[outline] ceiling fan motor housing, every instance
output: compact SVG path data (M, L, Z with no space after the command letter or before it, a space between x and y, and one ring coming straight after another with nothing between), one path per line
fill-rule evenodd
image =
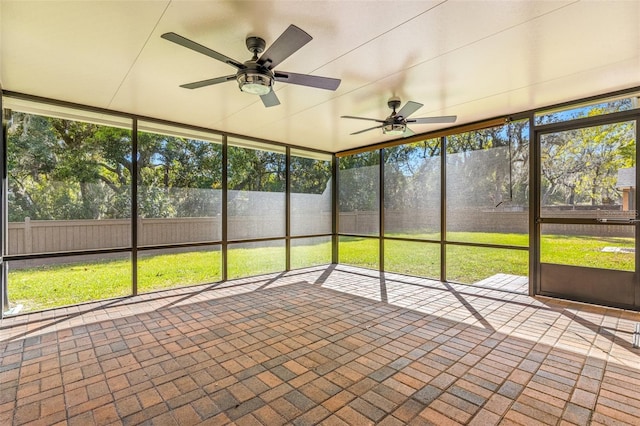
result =
M394 111L395 113L396 108L397 108L401 105L401 101L400 98L396 97L391 97L388 101L388 107Z
M247 37L246 42L247 49L255 55L257 60L257 55L263 52L266 46L265 40L259 37L251 36L252 37Z

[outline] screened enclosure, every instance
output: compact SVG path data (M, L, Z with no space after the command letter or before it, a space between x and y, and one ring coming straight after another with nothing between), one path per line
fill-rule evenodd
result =
M209 130L16 95L3 97L3 143L6 176L3 182L3 316L124 296L337 263L476 286L509 275L529 279L529 293L563 297L636 309L640 304L637 244L636 148L638 111L637 97L631 93L536 111L337 154L219 133ZM618 289L584 281L567 286L572 276L592 276L601 281L612 278L625 284Z
M528 241L529 120L518 120L504 125L411 142L339 158L339 201L340 262L356 266L379 267L387 271L463 283L475 283L500 273L528 276Z
M332 154L218 134L209 131L161 122L15 98L4 98L4 127L7 167L3 263L4 274L4 313L13 314L161 290L332 263Z

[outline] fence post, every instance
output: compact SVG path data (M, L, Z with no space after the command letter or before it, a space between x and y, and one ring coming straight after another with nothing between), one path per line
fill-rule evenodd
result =
M354 213L354 233L357 234L358 234L358 210L355 210Z
M143 220L142 216L138 216L137 219L137 241L138 245L143 245L148 243L148 241L145 235L144 236L143 225Z
M33 252L32 227L31 229L30 217L25 217L24 224L24 248L25 254L29 254Z

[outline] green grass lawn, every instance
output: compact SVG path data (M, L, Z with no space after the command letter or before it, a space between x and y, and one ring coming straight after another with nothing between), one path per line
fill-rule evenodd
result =
M528 234L504 233L472 232L447 232L447 241L454 242L493 244L516 246L528 247L529 241ZM440 237L440 233L431 233L409 234L394 233L392 234L386 234L387 237L420 239L427 240L439 241Z
M131 294L131 262L127 260L93 260L89 262L40 266L9 271L8 284L9 299L12 305L23 304L23 312L129 295ZM141 252L138 261L138 292L142 293L181 286L215 282L221 279L221 252L213 249L170 254ZM598 239L575 236L548 235L542 237L542 262L623 270L634 270L634 253L601 252L604 247L634 248L633 238L604 238ZM472 284L497 273L528 275L528 251L447 245L447 280ZM385 244L385 270L389 271L440 279L440 244L387 240ZM228 254L228 277L235 278L285 270L285 256L284 243L277 246L256 248L230 248ZM339 256L340 263L376 269L378 265L378 239L347 237L340 237ZM311 245L292 245L291 268L331 263L331 246L328 242ZM529 236L520 234L448 233L449 240L500 244L527 247ZM421 237L438 239L438 235Z
M446 254L447 280L464 283L473 283L499 273L528 276L528 251L464 246L448 245ZM385 240L385 262L384 269L388 271L431 278L440 279L440 244L397 240ZM369 268L377 268L379 247L378 240L353 237L341 237L340 242L339 257L340 263ZM455 241L477 242L521 246L526 246L528 240L526 236L511 234L494 235L482 233L457 233ZM419 235L424 239L435 239L440 237L431 235ZM396 237L409 237L404 235Z
M221 280L221 251L195 251L191 252L172 254L160 254L148 255L144 254L138 258L138 292L143 293L175 287L179 285L184 286L213 282ZM128 269L132 267L128 264Z
M635 247L633 238L613 237L601 237L597 239L590 237L554 235L543 235L541 239L541 262L548 263L629 271L635 271L635 255L632 251L624 252L602 252L608 248L631 249Z
M95 261L48 265L9 271L8 288L9 298L12 306L19 304L23 305L22 312L39 310L103 299L125 296L131 294L132 266L130 260L93 260ZM138 292L143 293L165 289L221 281L221 251L195 251L184 253L150 255L141 251L138 261ZM281 271L285 270L285 250L283 244L276 247L246 248L229 248L228 253L228 275L229 279ZM329 242L307 246L293 246L291 264L294 268L331 263L331 246Z
M127 295L131 293L131 263L127 260L107 260L82 263L49 265L16 270L9 270L8 277L8 297L12 306L20 304L24 306L22 311L33 311L60 306Z

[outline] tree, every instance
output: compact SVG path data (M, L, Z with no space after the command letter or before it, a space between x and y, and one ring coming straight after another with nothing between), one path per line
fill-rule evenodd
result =
M143 217L202 217L215 215L221 213L220 209L222 180L222 149L220 144L211 142L152 133L138 132L138 187L139 215Z
M137 170L134 170L131 130L83 122L14 112L13 123L8 136L9 201L11 221L23 221L25 217L43 220L126 218L131 217L131 185L134 180L138 186L138 212L141 217L193 217L221 214L222 166L222 144L150 132L137 132ZM284 153L230 146L228 152L228 189L238 191L269 192L284 192L286 181L286 159ZM292 191L323 194L331 175L331 162L292 156L291 161Z
M290 177L291 181L290 186L291 193L322 194L326 191L332 176L332 171L331 162L296 156L291 156L290 162L291 172Z
M452 208L475 207L495 208L502 205L525 206L528 198L529 148L528 121L517 121L501 126L447 136L447 189L448 203Z
M130 130L114 129L93 124L14 112L13 124L8 133L9 217L9 221L22 221L26 217L43 220L130 217L130 206L129 188L130 174L113 157L110 151L116 150L125 151L131 149Z
M10 221L23 221L25 217L44 220L123 218L131 216L131 190L132 176L136 177L139 187L139 214L147 217L202 216L220 213L219 196L217 202L211 190L221 190L222 158L221 144L143 132L138 133L138 169L133 171L132 139L130 130L76 121L19 113L14 113L13 124L8 135L8 152Z
M612 124L578 128L574 130L552 133L543 135L541 144L542 206L557 205L589 205L593 207L605 204L619 203L621 193L616 187L618 169L635 166L635 128L633 122L621 122ZM616 110L621 107L617 103L591 108L572 118L579 118L605 114L612 109Z
M8 132L7 149L8 188L9 214L9 221L23 221L26 216L34 218L46 217L50 214L40 201L41 188L47 185L47 175L55 168L56 160L52 150L56 142L46 118L18 113L13 113L13 124Z
M440 168L441 140L437 138L406 144L384 149L385 171L384 170L385 209L394 210L402 210L432 208L439 208L440 190Z

